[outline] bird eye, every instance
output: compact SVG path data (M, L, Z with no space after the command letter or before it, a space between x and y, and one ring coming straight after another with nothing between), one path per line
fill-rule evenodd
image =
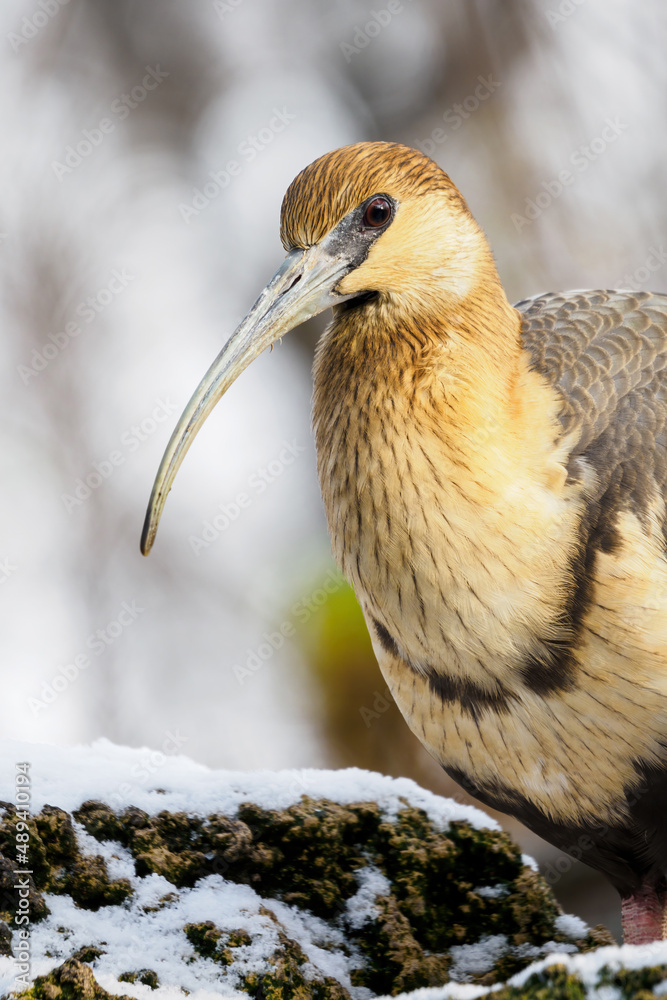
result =
M365 226L373 228L378 228L386 224L390 219L392 212L392 207L389 201L385 198L381 197L376 197L367 206L363 218L363 222Z

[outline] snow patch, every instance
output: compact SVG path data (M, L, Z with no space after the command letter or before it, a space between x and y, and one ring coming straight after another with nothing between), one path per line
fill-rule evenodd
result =
M588 928L585 922L577 916L570 914L562 914L556 918L555 923L556 929L561 933L574 940L580 939L586 936L588 932Z
M450 976L455 981L464 982L474 975L479 975L492 970L498 960L507 954L509 947L506 935L499 934L483 936L477 943L470 945L457 945L450 948L453 963L450 969Z
M102 800L118 811L132 804L153 816L163 810L182 811L198 817L220 812L232 817L243 802L251 801L268 810L284 809L298 802L303 795L327 798L341 806L363 801L376 801L387 817L393 820L408 805L422 809L439 829L446 829L451 822L464 821L478 829L500 830L499 825L479 809L437 796L406 778L394 778L356 768L333 771L313 769L275 771L261 770L249 772L212 770L181 755L166 756L152 782L139 781L136 776L148 749L118 746L103 738L88 746L64 747L7 740L0 741L0 763L7 766L0 767L0 799L13 800L14 762L30 761L32 811L38 812L47 804L55 804L71 813L89 799Z
M476 894L486 898L501 898L508 894L508 887L504 884L500 883L494 886L484 886L478 887L473 890Z
M359 888L356 894L349 899L346 904L346 920L350 927L357 929L361 928L365 923L376 919L379 914L379 910L375 902L377 897L391 894L391 884L384 874L377 868L369 865L355 873L359 884Z
M114 880L122 878L132 879L135 874L135 864L131 852L119 843L111 841L99 841L87 832L81 823L73 821L77 844L82 854L89 856L102 856L105 862L110 879Z

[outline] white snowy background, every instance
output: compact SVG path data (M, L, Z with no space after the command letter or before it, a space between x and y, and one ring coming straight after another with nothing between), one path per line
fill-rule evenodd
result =
M2 353L0 368L0 632L3 641L2 736L67 744L104 737L133 746L174 747L206 765L236 768L325 766L332 758L312 708L319 696L297 640L288 640L241 686L234 672L318 585L331 567L309 428L311 356L317 322L256 362L210 418L179 473L151 559L140 557L137 543L152 480L175 420L207 366L282 258L277 222L282 194L295 173L319 154L345 142L380 138L421 145L453 176L489 236L511 299L548 289L620 285L666 290L666 14L663 0L403 0L398 4L293 0L4 0L0 12L0 258ZM207 547L194 552L192 541L242 491L253 500ZM610 919L617 905L610 890L598 904L588 891L580 909L588 920ZM526 838L542 861L555 860L546 847ZM0 797L7 797L2 784L12 762L0 761ZM285 441L297 452L292 463L281 462ZM572 180L559 192L558 176L566 169ZM195 194L208 184L208 205ZM77 483L93 477L89 495Z

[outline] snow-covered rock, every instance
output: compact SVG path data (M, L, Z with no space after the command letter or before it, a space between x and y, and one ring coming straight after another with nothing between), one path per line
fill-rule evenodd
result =
M111 994L143 998L255 997L264 1000L369 998L397 994L414 998L473 998L491 991L498 997L646 997L667 991L667 945L633 948L601 947L612 940L602 927L591 931L578 918L562 915L548 888L511 840L483 812L428 793L412 782L362 771L214 772L179 755L117 747L100 740L91 747L64 748L13 743L0 744L2 819L0 827L0 939L0 994L45 1000L103 1000Z

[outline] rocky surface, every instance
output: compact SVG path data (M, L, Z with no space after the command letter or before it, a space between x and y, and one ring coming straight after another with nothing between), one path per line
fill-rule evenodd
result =
M219 772L221 811L208 809L216 794L210 785L195 806L202 769L193 764L186 808L174 808L188 771L171 780L166 767L160 775L161 788L125 790L122 807L109 794L78 803L71 789L62 796L64 807L42 801L27 821L29 841L30 979L18 983L10 947L20 959L14 848L19 814L11 801L1 803L0 853L0 970L4 972L4 994L39 1000L99 1000L106 997L250 996L262 1000L301 998L360 1000L391 995L470 998L490 992L497 998L569 997L642 998L667 992L667 948L618 949L604 928L589 929L578 918L563 915L545 883L511 840L479 812L430 795L411 783L362 772L308 772L308 795L296 785L294 773L276 773L254 782ZM84 795L91 776L79 783Z

